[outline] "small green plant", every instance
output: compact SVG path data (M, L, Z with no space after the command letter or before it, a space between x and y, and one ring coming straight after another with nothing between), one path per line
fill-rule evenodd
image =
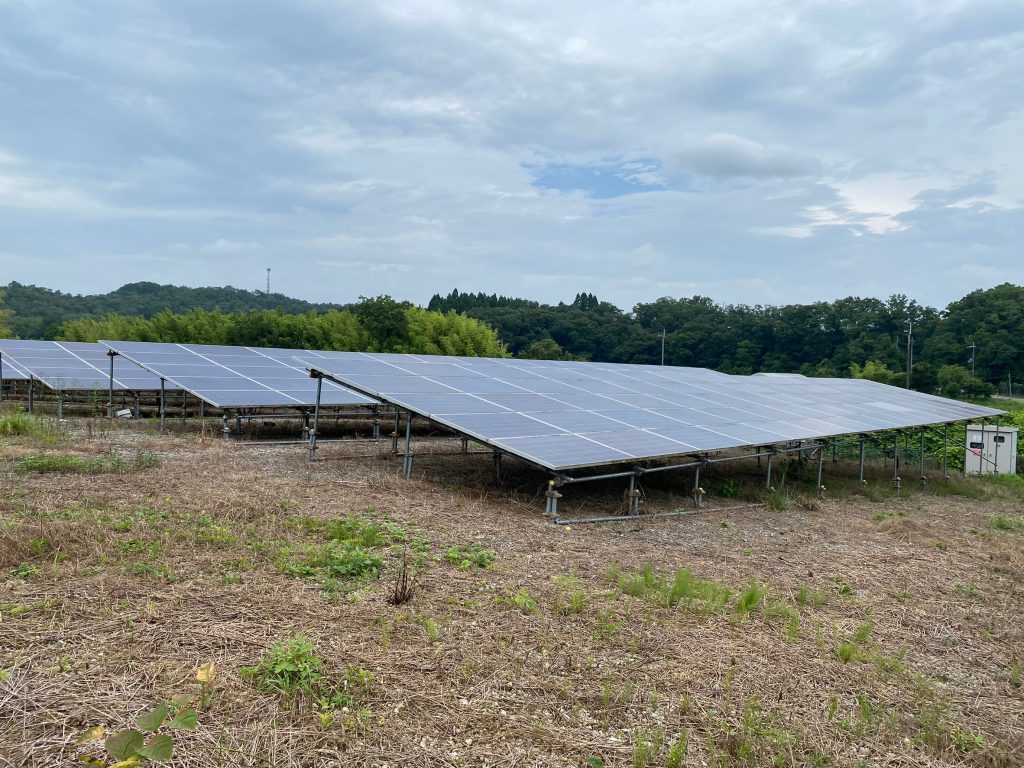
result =
M684 768L688 745L688 736L687 731L683 729L674 743L669 746L665 760L665 768Z
M104 726L94 726L77 738L76 745L87 748L102 744L103 755L84 754L80 756L80 761L95 768L127 768L148 763L167 763L174 757L174 731L195 729L197 725L197 712L193 705L195 701L208 702L214 674L214 663L210 662L199 669L196 676L200 688L197 693L176 695L168 702L159 704L138 716L135 728L124 729L108 735Z
M505 597L496 598L497 603L516 607L523 613L528 615L534 613L537 609L538 605L536 599L530 596L525 587L522 587L515 593Z
M87 458L65 454L36 454L23 457L15 466L16 470L22 472L79 474L123 473L142 470L155 466L159 463L156 455L148 452L139 452L132 462L126 462L122 456L115 456L109 459L101 458Z
M275 645L262 655L257 665L250 667L243 667L238 671L242 676L252 679L260 689L278 693L288 697L301 693L313 693L322 679L323 661L315 654L315 647L310 640L300 633Z
M472 567L487 568L493 563L497 555L493 550L485 549L474 543L450 547L445 554L445 559L450 563L457 566L461 571L469 571Z
M24 412L13 412L0 417L0 437L11 437L29 435L36 431L36 425L32 417L28 414Z
M718 489L718 495L723 498L734 498L738 496L741 490L741 486L734 480L729 478L722 482Z
M963 730L957 727L953 727L950 732L950 738L956 748L963 752L969 752L982 749L987 745L982 733Z
M634 745L632 761L633 768L649 768L660 752L664 738L661 731L657 730L648 735L638 728L634 732Z
M1009 670L1009 682L1012 687L1019 688L1024 684L1024 663L1014 660L1011 664Z
M25 580L40 573L40 568L30 563L22 562L11 571L11 576L16 579Z
M759 584L756 580L752 580L748 586L739 594L735 607L736 614L742 617L747 615L761 606L765 599L767 593L767 589L765 585Z
M1012 532L1024 528L1024 516L1013 518L1001 515L997 515L989 520L989 526L995 530Z

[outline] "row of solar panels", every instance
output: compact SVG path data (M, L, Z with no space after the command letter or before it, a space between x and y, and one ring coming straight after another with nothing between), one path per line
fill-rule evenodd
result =
M0 359L56 388L105 389L109 384L109 348L114 351L116 389L156 389L161 379L219 408L314 405L316 385L307 372L311 369L327 374L320 402L324 405L357 405L384 402L428 418L494 447L555 471L692 453L955 422L998 415L998 410L887 386L866 380L760 376L730 376L705 369L617 364L342 352L109 341L94 345L48 342L0 341Z

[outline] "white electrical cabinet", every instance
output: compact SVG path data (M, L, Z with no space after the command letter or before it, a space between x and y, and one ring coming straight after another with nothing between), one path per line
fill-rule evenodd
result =
M965 457L965 474L1015 474L1016 468L1018 429L987 424L985 425L968 425L966 432Z

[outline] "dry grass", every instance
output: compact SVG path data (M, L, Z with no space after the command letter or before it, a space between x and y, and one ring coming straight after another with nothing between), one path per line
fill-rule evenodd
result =
M783 511L759 508L657 521L556 528L544 519L537 492L544 478L507 464L508 486L493 483L489 457L419 457L413 482L374 444L329 445L311 465L297 446L255 448L224 444L213 436L150 436L124 429L92 430L64 440L58 450L90 457L156 451L160 465L129 474L43 475L14 471L19 458L42 449L23 440L0 447L0 766L74 766L83 751L72 742L88 726L126 727L144 710L191 685L196 668L213 659L219 672L197 730L178 737L174 766L580 766L597 757L607 766L665 763L678 734L687 733L687 765L1019 765L1024 751L1024 691L1012 675L1024 659L1024 532L995 530L986 523L996 515L1020 516L1019 500L994 484L984 500L922 492L884 500L807 498ZM327 677L341 684L355 667L374 677L353 706L329 714L307 695L282 700L237 673L276 643L299 632L313 641ZM358 581L288 575L288 566L323 552L327 523L352 516L380 524L382 533L364 536L368 548L385 560L382 576ZM667 581L681 569L733 591L720 611L620 590L621 578L639 574L647 563ZM564 505L568 513L612 512L621 487L567 490ZM388 603L403 551L423 555L413 600L397 607ZM689 477L643 489L652 509L684 505ZM496 552L492 566L459 568L444 556L450 548L471 546ZM746 614L733 606L752 582L767 585L767 599ZM8 576L24 563L40 570L22 577Z

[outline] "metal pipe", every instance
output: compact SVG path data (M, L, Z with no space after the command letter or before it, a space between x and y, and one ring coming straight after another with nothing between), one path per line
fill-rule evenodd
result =
M859 462L859 482L864 484L865 480L864 478L865 462L865 446L866 438L862 435L860 439Z
M894 486L898 493L900 488L899 465L899 432L897 431L894 436L894 454L893 456L894 470L893 474Z
M407 414L406 424L405 447L403 471L404 475L407 479L412 478L413 458L411 452L411 443L413 415L410 410Z
M3 398L3 355L0 351L0 402Z
M160 380L159 405L159 421L160 429L163 430L165 421L165 405L166 401L165 380L162 376Z
M943 479L948 481L950 478L947 467L948 465L948 424L944 424L943 437Z
M28 409L29 413L34 413L34 376L30 374L28 385Z
M767 462L766 481L765 486L767 490L772 490L771 480L772 476L772 468L774 455L774 451L768 454Z
M702 511L695 510L678 510L640 515L626 515L600 516L584 518L560 518L556 517L551 521L558 525L590 524L595 523L636 521L638 519L647 519L699 515ZM706 512L721 512L764 507L763 503L752 503L748 504L709 508Z
M502 454L498 451L493 451L493 460L496 480L501 483Z
M993 474L998 475L999 473L999 466L998 461L1000 441L999 442L1000 432L1001 416L996 418L996 433L994 437L994 445L995 445L993 461Z
M317 386L316 397L312 427L309 432L308 458L312 460L315 454L320 410L323 376L317 376Z
M181 419L184 424L187 420L187 392L183 390L182 393L182 408Z
M139 396L136 391L133 395L133 413L134 419L138 420L140 417L140 400Z
M927 479L925 475L925 436L926 428L921 428L920 445L920 479L923 485L927 483Z
M394 430L392 434L392 446L391 448L392 454L397 454L398 446L398 438L400 426L400 412L396 410L395 415L395 421Z
M63 390L60 390L58 398L58 419L61 420L63 419L65 396Z
M114 358L116 353L112 350L108 350L107 354L109 359L108 401L107 408L107 419L113 419L114 381Z
M828 444L824 443L819 446L818 455L817 489L819 497L823 494L824 488L822 481L824 457L824 451Z
M628 499L628 515L635 515L637 512L635 503L636 495L635 497L636 483L636 474L631 474L629 478Z

